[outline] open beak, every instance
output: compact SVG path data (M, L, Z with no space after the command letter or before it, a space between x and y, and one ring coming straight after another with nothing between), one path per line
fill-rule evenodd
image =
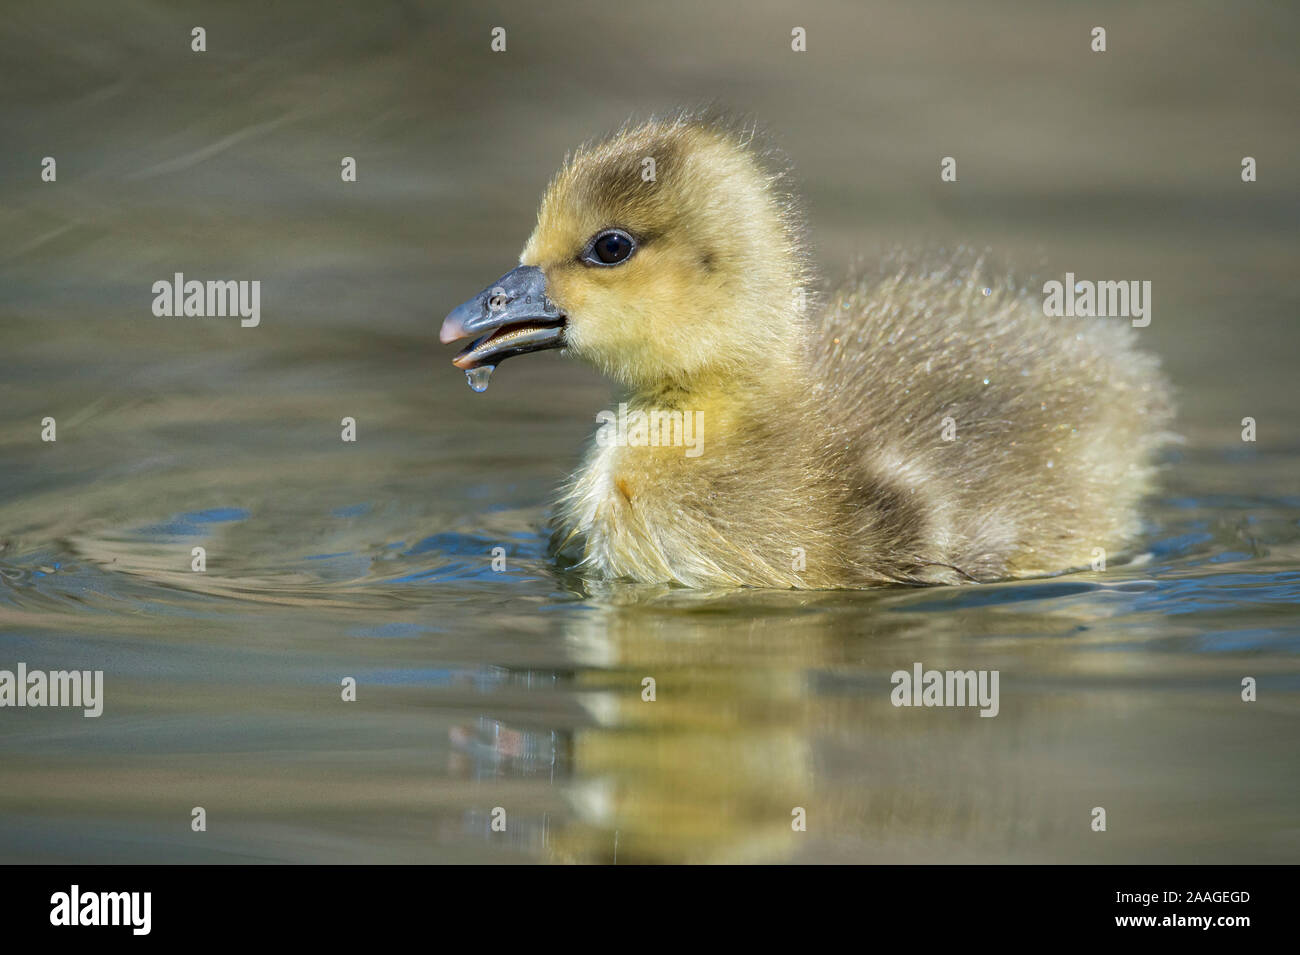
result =
M545 274L536 266L520 266L507 273L486 289L450 312L441 326L440 339L444 344L477 335L453 360L454 365L468 372L485 365L495 366L510 356L564 346L565 315L545 294Z

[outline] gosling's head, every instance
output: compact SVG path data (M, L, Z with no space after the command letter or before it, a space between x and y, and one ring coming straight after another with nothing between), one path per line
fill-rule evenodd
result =
M515 269L448 315L440 331L443 343L479 335L453 362L466 371L532 351L561 347L632 388L692 387L701 380L724 381L738 374L761 374L790 362L802 343L804 289L809 281L801 249L799 224L775 174L751 145L751 134L715 121L684 115L624 129L604 142L578 150L555 177L542 200L537 223Z

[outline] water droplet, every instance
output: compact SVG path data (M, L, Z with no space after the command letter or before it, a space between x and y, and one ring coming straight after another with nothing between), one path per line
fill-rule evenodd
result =
M988 378L983 378L982 381L984 385L989 385L990 383L990 379Z
M466 371L466 377L470 388L477 393L485 392L488 388L490 376L495 369L495 365L485 364Z
M982 293L985 297L991 295L991 288L986 287L982 289Z

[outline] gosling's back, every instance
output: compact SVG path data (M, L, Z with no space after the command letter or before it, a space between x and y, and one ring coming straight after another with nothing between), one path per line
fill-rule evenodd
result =
M1124 318L1053 318L1043 315L1041 294L994 278L968 253L945 259L913 254L894 256L835 295L812 332L809 357L821 406L831 420L830 448L843 438L872 481L899 492L918 516L905 527L900 521L894 548L937 563L912 573L923 578L968 577L983 580L1083 567L1132 543L1138 527L1137 502L1151 487L1153 453L1172 418L1168 388L1154 358L1136 348L1137 333Z

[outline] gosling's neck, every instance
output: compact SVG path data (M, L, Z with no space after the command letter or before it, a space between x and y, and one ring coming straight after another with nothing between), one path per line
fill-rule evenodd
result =
M765 362L726 370L714 369L686 380L664 381L629 389L624 398L629 410L676 412L700 416L709 433L712 447L744 449L751 440L755 429L766 430L778 419L784 420L807 402L808 372L803 347L785 349Z

